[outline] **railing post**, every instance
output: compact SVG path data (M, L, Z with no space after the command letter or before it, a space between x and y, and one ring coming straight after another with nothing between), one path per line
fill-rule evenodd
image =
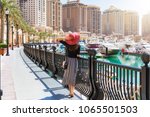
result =
M29 43L28 45L28 57L30 57L31 49L31 45Z
M29 45L25 44L24 43L24 48L25 48L27 53L29 54L29 49L30 51Z
M32 59L34 63L35 60L35 44L33 44L32 55L33 55Z
M34 62L36 63L37 56L36 55L36 44L33 46L35 46L34 51Z
M52 56L52 65L53 67L52 76L50 77L55 78L57 77L55 76L57 71L55 63L55 59L56 47L54 46L52 46L52 51L53 49Z
M3 94L3 92L1 88L0 91L0 101L1 99L1 98Z
M38 60L39 64L39 68L41 64L42 59L41 61L41 48L42 50L40 43L39 45L39 59Z
M104 95L101 89L100 88L99 84L96 79L97 78L96 74L97 75L96 73L97 67L95 55L96 55L96 51L94 50L88 50L89 58L89 73L90 83L91 81L92 92L90 96L89 97L90 100L102 100L104 97Z
M24 52L27 53L28 46L24 44L23 43L24 48Z
M92 92L90 96L89 97L89 98L91 101L96 93L96 87L94 81L94 64L93 64L96 53L96 51L94 50L88 50L89 58L88 57L89 65L89 79L91 84L92 90Z
M33 45L31 43L31 59L33 59Z
M30 52L31 48L30 44L27 45L28 49L28 57L30 57Z
M142 88L141 86L142 92L142 99L145 100L150 100L150 67L148 67L148 65L150 61L150 55L149 55L146 53L145 52L142 56L142 60L144 64L144 66L142 66Z
M44 62L45 64L44 69L45 71L48 65L47 62L47 46L43 46L44 48Z
M27 48L25 44L23 44L24 49L23 49L26 54L27 52Z

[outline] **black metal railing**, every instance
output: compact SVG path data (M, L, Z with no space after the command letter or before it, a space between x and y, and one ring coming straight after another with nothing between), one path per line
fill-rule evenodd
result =
M92 87L91 82L89 76L90 75L89 72L89 63L88 65L89 61L87 59L83 58L79 58L78 61L78 71L76 83L76 89L80 92L86 96L90 98L90 96L92 92Z
M64 54L60 53L57 53L56 55L56 47L49 44L48 43L49 50L47 50L46 44L42 45L43 44L39 44L38 43L39 47L32 44L24 44L24 51L26 54L28 56L37 64L41 67L44 69L42 70L48 70L52 71L52 77L58 79L63 78L64 70L62 67L62 63L65 59L65 58ZM84 58L78 58L79 63L78 68L78 72L77 77L76 86L75 86L78 91L84 95L90 98L90 96L92 93L92 88L93 90L91 83L89 75L90 71L89 67L90 67L88 63L89 63L89 60ZM36 63L34 59L36 59L37 62Z
M98 84L100 88L101 88L104 93L106 99L113 99L117 100L126 99L141 99L141 94L140 90L141 82L141 69L139 68L135 68L127 66L118 65L110 63L99 61L95 61L96 67L94 68L96 72L96 73L95 77Z
M88 97L88 99L97 99L118 100L141 100L150 99L150 68L148 65L150 60L150 56L148 54L144 54L142 55L142 59L144 64L145 65L140 67L142 68L136 68L128 66L123 65L119 65L102 61L97 61L95 58L96 51L92 50L88 50L88 55L89 55L88 59L79 57L78 60L79 65L78 66L78 71L76 83L76 88L79 92ZM42 44L24 44L24 51L26 54L28 56L37 64L42 67L43 67L44 70L48 70L52 71L52 77L55 78L62 78L63 76L64 70L62 67L62 62L63 62L65 58L64 54L58 53L56 53L56 48L57 44L53 44L47 43L49 44L44 44L40 43ZM39 46L34 46L37 45Z

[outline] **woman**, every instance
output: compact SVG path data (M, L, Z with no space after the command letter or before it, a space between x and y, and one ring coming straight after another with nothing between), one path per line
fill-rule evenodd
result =
M69 89L70 92L69 97L73 97L74 95L74 91L76 78L78 67L78 63L77 56L79 55L80 51L80 45L78 44L80 37L81 36L77 33L71 33L67 35L66 36L65 41L60 40L62 41L59 42L66 46L66 60L68 64L67 67L67 69L65 69L63 79L63 83L64 85L68 85Z

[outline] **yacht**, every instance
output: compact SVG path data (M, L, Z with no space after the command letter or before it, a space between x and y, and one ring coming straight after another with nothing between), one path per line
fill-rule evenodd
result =
M108 55L118 54L120 50L117 46L114 45L116 44L108 43L104 43L101 45L104 45L100 48L100 52L103 54Z

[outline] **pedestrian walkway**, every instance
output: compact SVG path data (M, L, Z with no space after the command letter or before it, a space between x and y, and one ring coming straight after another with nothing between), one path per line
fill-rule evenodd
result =
M5 56L1 57L1 82L3 93L2 100L48 100L81 100L86 98L80 94L76 91L75 92L75 96L72 98L68 98L69 91L67 90L69 89L64 88L61 83L54 79L49 76L51 75L47 73L40 68L34 63L24 54L23 49L24 48L16 48L12 51L11 49L10 52L10 56Z

